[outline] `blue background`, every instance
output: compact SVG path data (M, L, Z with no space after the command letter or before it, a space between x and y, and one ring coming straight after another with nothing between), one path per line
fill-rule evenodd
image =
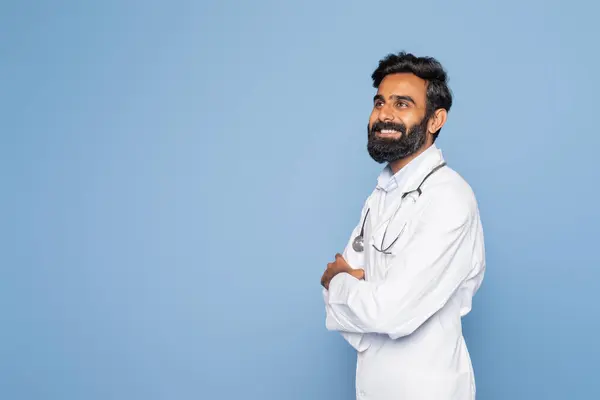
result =
M0 168L1 172L0 399L140 399L351 399L354 392L354 353L338 334L326 331L319 279L327 262L342 249L381 168L366 153L366 126L374 93L369 76L383 55L402 50L438 57L448 71L456 102L438 142L450 164L470 182L478 197L486 235L488 271L464 328L476 373L479 399L600 399L598 379L599 210L598 123L598 6L586 1L420 2L301 1L292 4L276 1L111 1L95 2L3 2L0 6Z

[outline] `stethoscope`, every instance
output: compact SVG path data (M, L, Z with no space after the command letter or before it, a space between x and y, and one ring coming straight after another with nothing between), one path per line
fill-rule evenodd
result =
M357 252L364 252L364 230L367 218L370 211L370 207L364 217L361 229L360 234L356 236L352 244L352 248ZM402 198L403 199L410 194L416 192L418 193L417 199L422 193L421 187L426 180L434 173L446 165L445 161L427 174L416 189L403 193ZM372 244L373 248L377 251L384 254L391 254L388 251L397 241L402 233L402 230L395 239L385 249L384 246L385 239L389 225L389 222L382 237L380 248ZM395 211L390 221L395 217L401 206L401 204Z

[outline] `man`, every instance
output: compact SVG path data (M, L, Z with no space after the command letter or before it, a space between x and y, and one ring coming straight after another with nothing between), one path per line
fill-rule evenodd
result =
M476 199L469 185L445 161L435 142L446 120L452 104L452 96L447 84L447 75L440 63L433 58L416 56L402 52L382 59L372 75L373 85L377 90L368 126L368 152L377 163L387 163L378 179L376 187L364 204L359 222L351 235L343 254L336 254L335 261L328 264L321 280L326 308L326 328L339 332L357 350L356 391L358 399L383 400L475 400L475 380L469 355L462 333L461 318L471 310L472 298L481 285L485 268L484 238Z

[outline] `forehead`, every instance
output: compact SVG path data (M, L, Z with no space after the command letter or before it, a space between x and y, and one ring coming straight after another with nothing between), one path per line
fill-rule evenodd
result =
M417 104L424 105L426 101L427 82L424 80L411 73L396 73L388 75L383 79L378 88L377 94L381 95L386 99L390 96L409 96L413 98Z

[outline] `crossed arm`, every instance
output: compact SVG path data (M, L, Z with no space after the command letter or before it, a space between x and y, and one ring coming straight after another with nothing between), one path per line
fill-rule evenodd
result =
M418 223L418 227L392 265L385 280L378 282L360 280L348 273L342 259L330 264L324 275L323 286L327 289L324 297L326 305L326 328L341 332L359 343L363 334L372 333L385 334L394 339L411 334L438 310L442 308L469 275L473 267L473 253L476 247L476 229L478 225L478 212L474 204L445 196L436 196L425 209Z

